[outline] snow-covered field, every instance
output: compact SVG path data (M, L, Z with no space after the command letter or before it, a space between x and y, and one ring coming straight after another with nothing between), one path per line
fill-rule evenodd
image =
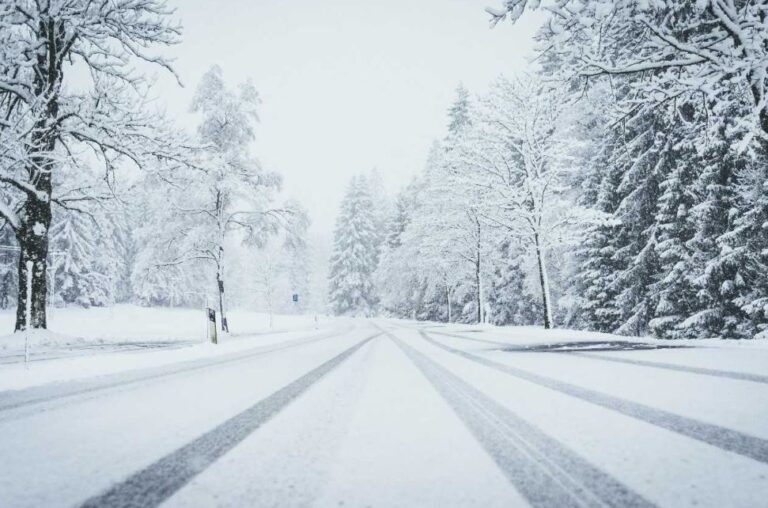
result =
M26 366L18 360L0 364L0 506L438 506L764 506L768 495L768 342L703 341L678 343L560 330L482 327L387 320L322 319L316 331L313 316L277 317L274 332L265 331L263 316L232 313L235 330L248 330L215 346L188 342L193 312L120 307L112 311L135 319L108 320L109 308L93 319L70 356L41 358ZM176 341L176 347L83 353L81 345L98 341L151 341L153 325L161 343ZM75 331L78 312L58 312L63 333ZM163 325L140 322L142 318L162 318Z

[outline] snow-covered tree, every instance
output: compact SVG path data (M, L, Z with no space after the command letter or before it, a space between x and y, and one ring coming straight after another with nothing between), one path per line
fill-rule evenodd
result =
M140 263L156 277L166 277L162 270L179 272L179 265L202 262L214 268L222 330L228 331L225 296L226 252L228 242L234 241L262 247L272 235L289 226L299 214L289 206L280 206L274 203L282 178L276 173L263 170L257 161L249 154L249 146L255 137L254 128L257 118L258 94L250 82L243 83L235 91L226 87L220 67L214 66L203 77L192 101L192 111L202 115L197 131L201 148L192 167L183 167L175 175L174 188L162 187L158 191L166 196L164 206L154 211L166 214L159 221L163 227L153 238L156 254L165 251L165 255L151 255Z
M417 250L414 254L421 275L426 277L426 288L439 297L447 309L446 320L451 321L460 319L479 323L484 321L486 306L484 284L488 274L489 230L480 214L476 193L471 192L471 188L453 186L454 181L447 168L438 164L425 174L426 187L420 197L420 203L415 215L404 235L404 240ZM461 310L456 314L453 309L454 304Z
M758 142L764 152L768 135L768 74L766 70L768 58L768 26L765 21L768 10L767 0L745 1L721 0L661 0L647 1L625 0L504 0L503 9L488 8L494 25L507 17L516 23L528 9L542 9L549 13L549 19L542 31L542 51L560 54L564 77L576 77L586 84L603 78L629 78L634 92L622 98L627 108L650 108L679 99L695 99L704 103L710 113L710 127L713 133L724 127L734 131L735 146L741 150ZM741 115L731 116L734 107L743 111Z
M375 280L380 296L383 310L399 317L413 318L419 305L421 283L422 277L417 272L415 263L418 259L412 251L409 238L405 236L418 204L417 196L421 193L423 186L420 179L414 179L411 183L399 192L396 197L393 209L387 222L386 235L383 245Z
M375 212L367 179L362 176L355 176L351 180L341 204L341 209L337 219L334 234L334 248L330 263L329 284L329 303L333 312L338 315L371 316L377 314L378 300L373 280L379 257L378 247L382 233L377 230Z
M523 325L540 324L542 312L539 298L531 292L527 284L525 254L510 238L501 235L501 243L496 247L498 260L493 264L493 269L488 290L488 304L490 311L488 318L488 322L498 325Z
M0 308L5 309L10 307L12 301L16 299L17 283L17 257L15 236L12 230L7 227L0 227Z
M738 286L734 302L747 318L738 331L740 337L768 337L768 271L768 164L751 163L741 170L738 190L740 199L744 204L744 212L735 220L732 232L724 238L728 253L741 268L740 278L744 282Z
M415 182L399 196L388 239L379 278L386 307L400 316L451 321L484 322L488 307L486 286L492 270L489 257L492 250L492 230L481 215L482 193L478 187L466 184L457 174L462 172L461 161L453 153L462 142L473 120L468 92L460 85L455 100L448 111L448 135L441 141L433 144L425 169Z
M601 142L593 138L597 155L586 180L582 204L603 213L604 220L590 227L579 253L581 270L575 278L587 327L633 334L649 332L668 338L717 336L739 338L755 336L764 329L765 312L761 304L765 277L760 275L762 255L759 249L761 209L759 168L768 160L768 103L765 98L768 75L768 29L765 24L768 2L754 2L661 0L650 2L591 0L505 0L502 9L490 9L493 25L506 18L517 21L530 9L543 9L549 15L539 34L541 61L540 72L570 92L570 99L595 104L608 128ZM593 103L596 90L603 100Z
M589 214L568 197L569 175L574 169L570 163L567 150L567 129L563 129L564 101L541 83L529 78L512 81L500 79L480 102L471 130L464 141L454 152L456 173L464 178L465 185L483 190L481 215L489 222L503 229L535 259L542 300L544 327L553 327L553 307L547 263L549 250L575 240Z
M308 236L309 219L307 214L297 203L291 207L297 211L297 220L294 220L292 229L286 233L282 246L286 276L287 289L286 300L290 299L292 303L285 306L292 313L304 313L312 304L311 278L312 274L312 247L309 243ZM292 299L294 294L298 296L298 301L293 304Z
M458 84L456 91L456 97L448 112L449 117L448 130L448 140L461 136L464 132L471 124L471 114L470 110L471 106L470 94L463 84Z
M187 262L173 262L183 258L182 245L177 242L173 231L177 218L173 205L185 189L184 171L175 171L179 174L169 180L151 172L139 182L134 190L134 202L130 209L130 221L132 225L131 240L134 247L130 272L130 284L134 300L143 305L170 305L177 303L200 305L207 299L208 287L213 285L206 262L202 260L191 260Z
M54 221L50 232L51 244L54 250L52 254L52 277L56 278L53 283L59 298L65 303L75 303L86 307L96 304L104 304L109 301L111 290L110 274L96 268L97 257L108 253L99 252L98 239L99 232L93 219L89 216L66 212L60 214Z
M61 193L55 184L59 170L66 165L86 173L96 162L109 174L123 162L142 165L146 157L161 158L174 157L173 140L161 133L164 122L144 105L146 82L135 70L137 62L147 62L169 68L168 61L153 53L156 48L178 42L180 28L169 19L171 12L162 0L93 2L84 0L53 0L42 2L27 0L10 0L0 3L0 198L0 213L5 225L13 230L20 250L19 280L31 279L31 294L27 295L27 284L19 284L16 329L46 328L46 273L53 204L75 210L78 203L101 198L87 186L81 186L78 172L73 170L65 192ZM83 77L76 86L67 83L73 76ZM27 299L31 307L30 323L25 312Z
M268 244L258 252L254 258L257 263L254 280L256 290L263 304L263 309L267 312L269 321L269 329L273 328L273 319L277 304L277 300L280 287L281 277L285 272L287 267L284 257L284 252L280 249L270 244Z

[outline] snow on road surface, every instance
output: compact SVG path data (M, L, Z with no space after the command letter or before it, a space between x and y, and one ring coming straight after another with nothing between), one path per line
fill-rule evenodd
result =
M114 361L115 353L45 360L32 364L29 369L70 373L74 361L87 373L66 381L61 377L37 377L37 383L14 385L9 374L20 365L0 366L0 506L488 506L765 506L768 493L768 350L762 343L686 342L684 348L658 348L672 343L570 332L427 325L395 320L341 320L328 323L321 329L239 337L217 351L197 351L197 346L137 353L130 366Z

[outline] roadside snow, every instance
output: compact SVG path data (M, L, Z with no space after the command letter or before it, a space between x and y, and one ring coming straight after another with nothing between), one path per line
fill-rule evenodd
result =
M745 340L725 340L717 338L680 340L664 340L651 337L636 337L589 331L558 328L547 330L542 327L530 326L497 326L485 324L479 325L446 323L410 322L419 325L426 331L460 335L480 339L508 343L512 345L528 345L558 342L576 342L615 341L649 343L658 346L686 346L728 348L768 349L768 340L763 339Z
M50 329L12 334L0 337L0 390L15 390L55 382L86 378L228 354L301 338L347 327L341 321L321 317L316 330L314 315L274 316L274 328L269 330L269 315L245 311L232 311L229 316L233 333L220 336L217 346L206 342L203 337L205 321L203 311L193 309L144 308L130 305L120 305L109 308L76 308L56 309L50 322ZM0 329L13 329L13 312L3 311L0 315ZM25 340L29 337L30 362L25 365L24 358Z
M108 307L94 307L87 309L75 307L49 309L49 331L35 334L31 339L32 346L52 346L113 343L118 342L175 341L205 341L206 316L201 309L179 308L143 307L125 304ZM270 330L268 314L244 310L233 310L227 315L233 337L260 333L314 328L314 315L274 315L274 326ZM0 350L23 348L24 334L13 334L15 310L1 310L0 315L0 333L9 335L0 335Z

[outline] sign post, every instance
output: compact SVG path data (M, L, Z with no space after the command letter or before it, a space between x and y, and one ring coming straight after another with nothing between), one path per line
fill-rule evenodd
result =
M218 342L217 338L216 315L216 311L208 306L207 310L208 326L208 337L213 344L217 344Z

